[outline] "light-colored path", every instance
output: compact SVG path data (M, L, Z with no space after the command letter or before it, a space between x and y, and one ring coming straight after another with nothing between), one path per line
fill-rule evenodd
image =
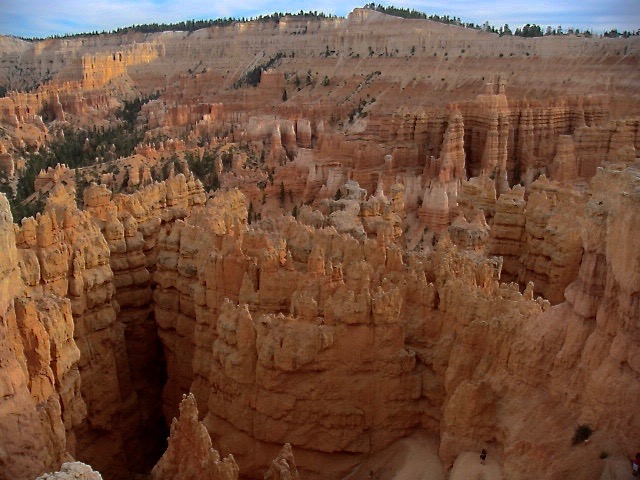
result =
M382 451L370 457L342 480L444 480L444 471L437 454L438 444L436 439L422 434L415 434L394 443Z
M490 451L484 466L480 461L480 452L462 452L456 459L449 476L449 480L502 480L502 469L498 462L491 458Z

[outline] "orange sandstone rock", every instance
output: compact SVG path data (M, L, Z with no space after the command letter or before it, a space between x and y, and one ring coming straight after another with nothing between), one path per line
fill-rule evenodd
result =
M264 476L264 480L299 480L300 477L298 473L290 444L285 444L277 458L273 462Z
M212 448L211 440L207 431L198 419L198 410L193 395L185 396L180 404L180 417L173 419L168 449L153 469L151 475L153 479L165 479L186 480L190 479L225 480L234 480L238 478L238 468L232 455L222 459L217 451Z

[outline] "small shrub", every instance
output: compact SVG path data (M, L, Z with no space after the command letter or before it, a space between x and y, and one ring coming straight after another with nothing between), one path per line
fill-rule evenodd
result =
M583 442L589 438L593 432L592 428L586 424L582 424L577 426L574 432L574 435L572 439L572 444L575 445L579 443Z
M609 453L605 451L601 451L599 457L600 459L604 459L608 458L609 454Z

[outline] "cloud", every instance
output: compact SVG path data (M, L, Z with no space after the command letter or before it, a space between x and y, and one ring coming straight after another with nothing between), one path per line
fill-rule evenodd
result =
M43 36L58 34L110 30L120 27L144 23L167 23L191 19L252 16L280 11L317 10L344 16L355 7L362 6L365 2L322 0L313 5L305 1L228 0L192 0L188 2L178 2L174 0L101 0L94 1L66 0L55 2L40 0L9 0L8 4L3 6L0 22L0 33L24 36ZM431 0L400 0L389 3L426 12L459 17L463 20L481 24L486 20L497 26L507 23L513 27L533 22L542 25L560 25L601 30L616 27L621 30L637 30L640 26L640 11L638 0L616 0L605 2L601 0L584 0L577 2L570 0L514 0L510 2L492 2L477 0L449 0L445 3Z

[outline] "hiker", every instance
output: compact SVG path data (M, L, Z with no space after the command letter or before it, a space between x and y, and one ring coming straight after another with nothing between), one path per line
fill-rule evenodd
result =
M487 452L485 449L482 449L480 456L481 464L484 465L486 460Z
M640 452L636 453L635 458L631 460L632 468L632 472L633 476L638 476L640 471Z

